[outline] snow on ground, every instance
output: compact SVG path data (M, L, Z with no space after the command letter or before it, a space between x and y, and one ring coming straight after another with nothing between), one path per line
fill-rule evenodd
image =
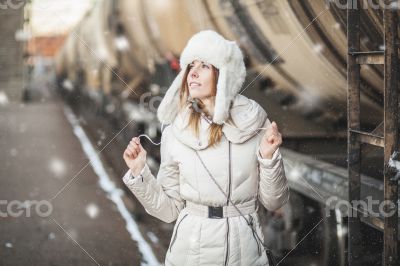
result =
M132 240L137 241L139 250L143 255L144 261L141 265L162 265L158 261L149 244L142 235L137 224L124 204L122 199L123 191L115 185L107 173L95 149L84 131L80 125L78 120L69 107L65 107L64 112L68 120L73 127L73 131L79 140L86 155L89 159L92 167L99 178L100 187L107 193L108 198L115 203L119 212L126 222L126 227L131 236Z

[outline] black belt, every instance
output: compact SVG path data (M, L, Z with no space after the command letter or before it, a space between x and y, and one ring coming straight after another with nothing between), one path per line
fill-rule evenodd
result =
M223 218L223 207L218 207L208 206L208 218L212 218L217 219Z
M215 219L219 219L229 217L241 216L238 210L244 215L252 213L256 211L256 199L250 201L238 204L235 206L231 205L227 206L210 206L199 204L192 202L186 201L186 208L187 212L198 216Z

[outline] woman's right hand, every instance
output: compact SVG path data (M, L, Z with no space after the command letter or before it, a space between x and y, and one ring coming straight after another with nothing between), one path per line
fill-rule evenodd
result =
M146 157L147 153L145 149L141 146L139 137L134 137L130 142L127 147L123 154L123 157L128 167L130 168L132 173L135 177L138 176L144 167L146 162Z

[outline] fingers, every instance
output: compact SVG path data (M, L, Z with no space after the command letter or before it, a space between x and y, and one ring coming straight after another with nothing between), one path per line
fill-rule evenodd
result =
M271 131L273 133L279 133L278 127L275 121L273 121L268 128L267 131Z
M126 149L123 154L123 159L127 160L128 158L129 160L130 156L128 153L128 150Z
M275 121L273 121L267 129L265 133L265 136L268 142L272 142L274 139L277 140L281 139L281 134L278 129L278 127Z
M133 138L132 139L129 143L124 153L124 156L127 156L131 158L132 159L134 159L138 156L142 149L139 138L137 137Z
M274 135L272 136L270 136L267 140L268 143L273 145L278 146L282 144L282 138Z
M272 135L270 135L267 139L268 143L273 143L275 139L276 138Z
M135 158L132 152L128 149L126 149L123 154L123 158L126 160L135 159Z
M282 137L280 133L278 132L266 132L266 139L269 144L277 145L281 145L282 143Z
M268 143L271 144L275 144L279 141L279 137L275 135L270 135L267 140Z
M139 138L132 138L132 139L129 144L130 145L127 145L138 152L140 152L140 142Z

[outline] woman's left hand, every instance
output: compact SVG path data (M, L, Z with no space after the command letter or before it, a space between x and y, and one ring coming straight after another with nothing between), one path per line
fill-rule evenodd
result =
M260 145L260 150L261 156L265 159L271 159L274 153L282 143L282 138L281 134L278 130L277 124L273 121L267 129L263 137L262 138Z

